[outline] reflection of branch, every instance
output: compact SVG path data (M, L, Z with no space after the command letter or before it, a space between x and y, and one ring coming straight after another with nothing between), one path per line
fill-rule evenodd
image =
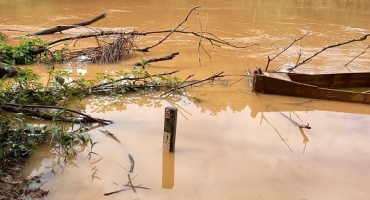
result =
M304 153L305 153L306 145L307 142L309 142L309 140L305 134L302 128L299 128L299 130L303 138L304 147L303 152Z
M287 119L294 125L297 127L302 128L312 129L311 128L309 125L310 124L305 125L303 124L299 124L295 121L281 112L280 111L276 111L278 112Z
M286 145L291 152L292 154L292 150L289 145L286 141L284 138L283 140L283 138L276 128L271 124L263 114L263 112L261 112L261 122L262 124L262 120L265 119L265 120L276 132L279 136L280 138Z
M219 47L221 46L219 45L216 44L220 44L221 44L229 46L235 48L242 48L240 49L248 48L254 46L258 46L258 44L253 44L245 46L242 46L234 45L218 37L211 33L207 32L203 32L203 35L201 36L199 33L190 31L180 30L176 30L173 32L179 33L190 34L199 37L203 37L201 38L208 40L211 44L212 46L215 45ZM154 30L156 31L138 32L137 31L136 35L141 35L146 36L144 35L152 34L167 33L173 31L171 30ZM211 35L212 37L205 36L205 34ZM140 51L142 49L137 49L137 51Z
M289 120L292 124L296 126L296 127L303 128L311 129L311 128L307 122L307 125L301 124L300 124L295 121L290 117L287 116L283 113L279 111L274 108L271 109L275 112L276 112L280 113L282 116ZM273 106L269 106L267 107L271 107ZM268 110L268 108L265 109Z
M267 71L268 67L269 67L269 63L275 59L277 57L283 53L287 50L296 42L302 39L304 38L302 37L304 37L310 32L307 32L307 33L300 37L301 38L296 39L289 45L282 50L282 51L272 58L271 59L268 55L268 61L266 65L265 71Z
M290 72L301 65L302 65L312 60L312 58L318 55L328 49L344 45L354 42L362 41L366 40L369 35L370 37L370 34L366 34L360 38L354 39L340 43L335 44L331 45L325 47L319 51L315 53L311 56L307 58L289 70Z
M178 104L174 102L172 103L170 103L174 106L172 107L179 108L178 110L181 115L187 120L188 120L188 119L183 112L184 112L189 115L193 115L187 111L182 107Z
M128 154L128 156L130 160L131 165L130 168L129 172L131 172L129 173L133 172L135 164L135 162L132 156L130 155L132 154Z
M369 44L363 51L351 60L347 63L345 65L346 68L348 64L349 64L354 60L366 52L366 51L370 46Z

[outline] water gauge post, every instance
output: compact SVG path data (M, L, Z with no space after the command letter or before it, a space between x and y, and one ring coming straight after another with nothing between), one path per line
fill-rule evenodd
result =
M166 107L165 110L164 130L163 137L163 151L170 152L174 152L175 148L176 133L177 119L177 108L170 107Z

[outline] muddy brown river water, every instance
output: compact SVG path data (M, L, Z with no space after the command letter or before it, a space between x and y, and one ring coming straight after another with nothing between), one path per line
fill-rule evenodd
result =
M42 188L51 192L43 199L247 199L370 199L370 158L370 106L366 105L267 95L253 95L246 79L237 82L240 77L227 77L210 85L186 89L186 96L176 99L161 99L135 94L127 94L124 98L96 97L84 99L79 105L93 116L113 120L114 124L89 131L93 140L98 143L93 150L100 155L87 158L88 148L82 149L75 159L65 162L63 157L46 145L35 152L24 172L24 176L43 174L41 180L44 184ZM163 56L178 51L181 55L170 61L154 63L147 68L149 72L156 73L180 70L177 76L184 78L193 73L198 80L224 70L226 74L245 74L246 67L254 71L256 65L266 66L267 56L273 57L294 40L309 32L302 41L272 62L269 69L275 69L290 62L296 62L300 46L305 57L329 45L360 37L370 32L370 0L315 0L311 1L269 0L245 0L223 1L218 0L184 1L175 0L163 1L150 0L142 1L109 0L105 1L0 0L0 30L12 35L11 29L31 31L85 20L104 12L108 13L106 18L91 26L97 28L122 28L143 31L173 28L184 19L189 10L196 5L202 5L206 11L199 10L203 29L233 43L243 45L259 44L246 49L237 49L225 46L213 48L207 41L203 42L212 59L204 52L200 51L201 65L198 65L197 38L185 35L174 34L163 44L149 51L143 58ZM370 43L366 41L330 50L318 56L306 65L297 68L297 72L314 73L369 71L370 53L366 52L346 67L346 63L364 50ZM95 65L59 64L56 68L72 71L71 77L92 77L99 72L111 73L132 68L131 64L138 61L139 57L109 65ZM162 153L162 143L164 110L166 106L177 107L179 111L177 129L176 154L170 155ZM135 159L135 170L131 174L133 184L151 188L150 190L137 189L137 194L129 190L108 196L102 194L121 189L128 180L127 176L130 165L129 154ZM200 27L196 15L192 14L183 27L189 26L188 30L199 31ZM137 41L140 47L150 45L163 36L144 36ZM299 130L284 115L302 124L309 124L313 129ZM34 65L32 69L46 79L46 66ZM99 131L108 130L116 135L121 143L114 141ZM192 97L202 99L202 103L192 102ZM49 40L58 36L44 36ZM69 30L66 34L81 30ZM33 188L41 184L33 184Z

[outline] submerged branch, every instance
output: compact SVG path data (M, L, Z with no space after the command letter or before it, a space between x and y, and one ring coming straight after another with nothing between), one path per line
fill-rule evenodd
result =
M158 58L153 58L146 60L142 60L141 62L137 62L132 65L134 66L145 66L147 64L154 62L169 60L172 60L175 56L179 55L179 52L175 52L175 53L170 54L166 56Z
M369 44L362 52L352 59L347 63L346 62L345 67L347 67L347 65L348 65L353 61L365 53L367 50L368 48L369 50L370 46Z
M54 106L32 105L26 105L7 103L3 103L5 104L0 105L0 109L10 112L22 113L29 116L32 116L47 120L54 120L66 122L72 122L70 123L76 122L87 123L85 122L92 123L97 122L106 125L113 123L112 121L103 119L95 118L92 117L84 113L74 110L66 108ZM78 114L80 116L78 117L63 117L55 113L51 112L48 112L42 111L46 109L62 111L67 111L70 113Z
M182 85L182 84L179 86L171 89L162 94L161 93L161 97L165 97L164 98L168 97L168 94L170 94L177 90L182 89L188 87L190 87L194 85L208 81L214 82L213 81L215 80L213 79L219 78L225 76L221 74L225 73L223 71L218 73L217 73L207 78L200 80L192 81L192 82L185 85ZM189 79L192 75L188 77Z

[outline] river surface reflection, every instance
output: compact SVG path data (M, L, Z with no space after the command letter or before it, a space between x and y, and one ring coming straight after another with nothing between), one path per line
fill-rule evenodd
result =
M370 107L365 105L277 96L252 94L247 79L239 81L240 77L228 76L209 85L187 89L185 95L177 98L159 99L159 94L151 95L141 93L124 95L120 97L90 97L75 105L95 117L113 120L114 124L93 129L89 132L94 141L99 143L92 150L99 155L88 156L90 146L82 147L76 158L66 162L59 153L45 146L35 153L24 172L25 176L43 174L41 181L48 181L41 187L51 193L43 199L278 199L370 199L368 182L370 161L366 158L370 156L368 145L370 141ZM204 41L205 47L212 58L201 52L201 66L198 62L197 39L186 35L174 35L162 45L145 54L143 58L163 56L178 51L181 55L170 61L154 63L147 68L151 74L179 70L177 76L184 78L193 73L198 80L223 70L227 74L245 74L246 67L254 71L256 65L266 67L267 57L276 55L286 46L304 34L310 32L302 41L272 62L269 69L275 69L290 62L295 63L301 46L304 58L328 45L360 37L369 32L370 2L365 0L293 1L254 0L236 1L158 1L90 1L0 0L1 12L0 30L8 34L18 34L10 30L35 31L61 24L67 24L88 19L103 12L109 15L91 27L124 28L142 31L174 28L181 22L192 7L202 5L207 11L199 11L204 29L232 42L243 45L259 44L248 49L234 49L226 46L214 47ZM353 44L325 52L296 71L310 73L345 72L367 70L370 64L368 51L345 68L346 63L364 50L369 43L353 43ZM131 64L138 61L140 57L110 65L60 64L55 68L72 71L71 78L84 77L91 78L99 72L111 73L132 68ZM178 107L178 124L175 156L167 158L162 152L163 119L165 106ZM127 183L130 164L129 153L135 160L135 169L131 176L133 184L151 188L147 190L137 188L137 194L130 190L107 196L103 194L121 189ZM164 36L146 36L137 41L139 46L151 44ZM46 81L48 72L45 66L36 65L31 68ZM194 14L186 24L193 31L199 31L199 22ZM300 124L309 124L313 129L298 129L288 118ZM101 132L107 130L116 135L121 144ZM48 40L61 36L44 36ZM71 30L65 35L81 30ZM203 101L195 102L193 96Z

